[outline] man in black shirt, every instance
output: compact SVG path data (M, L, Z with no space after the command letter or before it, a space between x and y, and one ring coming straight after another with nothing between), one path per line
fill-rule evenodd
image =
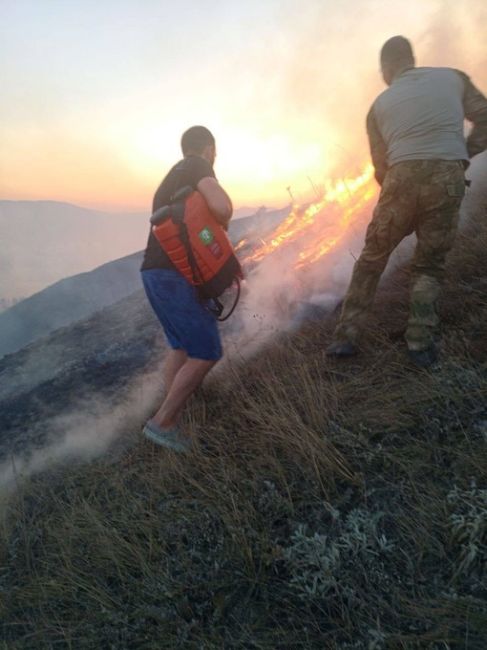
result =
M143 283L150 303L160 321L171 349L165 362L164 381L166 397L158 411L145 425L144 434L154 442L178 451L186 451L189 447L189 440L183 437L178 428L178 422L185 403L222 355L221 343L214 315L201 303L194 288L175 268L155 237L151 228L141 270ZM188 185L201 193L217 221L226 229L233 211L231 200L216 179L213 169L216 154L215 141L210 131L202 126L193 126L182 135L181 146L184 158L173 167L162 181L154 196L152 212L169 203L172 196L181 188Z

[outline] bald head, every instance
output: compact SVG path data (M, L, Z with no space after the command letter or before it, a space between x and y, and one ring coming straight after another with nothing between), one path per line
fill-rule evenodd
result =
M415 65L415 60L411 44L404 36L394 36L386 41L382 47L380 54L380 63L383 76L386 83L390 85L395 76L402 71Z

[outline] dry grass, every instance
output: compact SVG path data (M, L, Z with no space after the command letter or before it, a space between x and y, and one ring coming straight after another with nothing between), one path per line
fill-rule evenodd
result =
M229 367L224 377L209 383L192 402L186 425L203 444L187 458L156 449L139 439L115 461L58 469L23 483L4 506L0 548L0 613L4 648L204 648L358 648L446 648L484 649L487 637L487 616L485 576L487 522L486 456L487 414L487 301L486 228L460 237L451 256L443 306L444 330L441 365L430 373L409 367L395 331L404 325L407 300L406 273L400 270L381 294L362 356L348 363L329 363L323 354L334 322L310 325L280 340L248 365Z

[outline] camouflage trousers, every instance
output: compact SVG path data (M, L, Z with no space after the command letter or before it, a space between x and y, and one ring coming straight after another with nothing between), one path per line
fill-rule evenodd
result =
M456 234L460 206L465 190L463 165L461 161L420 160L399 163L390 168L386 174L378 202L367 230L364 248L354 267L351 282L345 298L339 322L334 335L335 341L356 343L365 325L367 313L373 301L380 277L385 268L390 255L402 239L413 232L417 234L417 244L412 262L412 281L410 303L410 312L406 334L407 345L410 350L425 350L432 344L439 324L436 306L444 273L446 256L452 245Z

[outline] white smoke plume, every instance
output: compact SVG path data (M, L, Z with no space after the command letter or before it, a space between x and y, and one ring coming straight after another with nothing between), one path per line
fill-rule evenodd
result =
M73 408L57 417L46 419L44 426L48 442L40 449L27 450L27 454L18 454L5 459L0 465L0 489L9 490L24 478L47 470L52 466L74 460L88 461L103 455L110 446L121 436L126 436L129 440L139 432L148 412L161 393L160 372L155 371L136 377L131 383L129 388L116 403L103 401L94 394L79 401Z

